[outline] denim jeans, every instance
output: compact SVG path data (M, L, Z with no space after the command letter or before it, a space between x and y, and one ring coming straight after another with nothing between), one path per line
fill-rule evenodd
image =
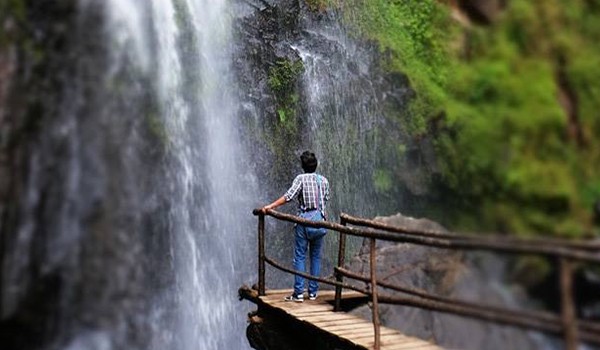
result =
M295 243L293 265L295 270L302 272L306 272L306 256L307 250L309 250L310 256L310 275L318 277L320 273L321 247L325 233L315 233L314 230L307 230L307 227L297 224L295 227ZM295 275L294 292L295 295L299 295L304 293L304 288L305 282L303 277ZM308 292L312 294L316 294L318 290L318 282L309 279L308 288Z

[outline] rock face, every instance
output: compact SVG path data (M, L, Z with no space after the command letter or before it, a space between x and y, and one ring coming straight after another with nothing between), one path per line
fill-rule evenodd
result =
M432 294L475 302L483 302L497 306L519 308L523 294L518 288L510 290L502 284L502 262L488 255L464 254L447 250L430 248L408 244L395 244L387 242L377 243L377 273L378 279L397 285L420 289ZM464 349L528 349L537 348L534 342L525 331L446 314L397 305L380 304L380 316L382 324L391 328L402 330L405 334L432 341L444 347ZM415 219L398 214L394 216L375 219L386 224L426 230L446 231L438 224L426 219ZM359 254L350 263L351 270L360 272L367 276L369 272L368 241ZM372 311L364 306L353 312L369 319ZM386 290L390 295L395 292Z
M417 145L407 138L402 119L408 108L408 102L414 95L407 76L399 73L390 73L383 67L386 53L382 53L374 42L360 40L344 26L341 10L331 7L324 11L313 11L305 0L282 0L278 1L238 0L240 10L234 29L236 47L234 57L236 74L239 85L240 117L248 143L243 147L258 150L249 156L256 166L253 170L264 191L265 202L280 197L300 170L298 156L304 149L311 149L319 155L319 172L338 181L332 182L332 196L328 206L330 216L335 217L340 210L363 216L374 216L376 211L387 212L402 205L403 201L426 193L427 176L422 169L434 169L433 145L425 139ZM282 261L291 261L292 249L288 235L289 227L275 223L268 231L282 233L273 236L270 244L275 248L272 256ZM402 174L402 181L391 181L398 174ZM351 243L356 251L360 244L358 240ZM274 278L289 281L284 275ZM281 209L293 211L293 205ZM379 198L365 202L364 198ZM423 162L432 166L422 167Z
M387 61L375 43L357 39L343 23L342 13L333 6L324 11L313 11L309 1L297 0L262 1L238 1L245 5L246 11L241 12L235 26L236 42L238 46L235 67L242 94L238 97L241 102L240 118L245 121L249 141L261 150L252 156L259 179L280 179L269 187L268 198L280 196L298 171L298 156L305 148L312 148L320 157L319 171L331 177L345 179L332 184L336 193L329 204L333 212L343 207L345 211L361 215L374 215L377 208L386 211L399 206L398 202L407 197L406 193L421 195L425 192L424 177L416 163L432 161L429 155L430 146L426 141L416 144L407 138L402 119L406 117L408 102L415 96L406 75L388 72L382 66ZM400 185L392 184L386 180L401 172L405 177ZM381 199L375 204L367 203L364 198L377 197ZM403 148L398 149L397 142L403 142ZM356 191L344 191L351 186ZM393 165L394 169L388 169L386 165Z

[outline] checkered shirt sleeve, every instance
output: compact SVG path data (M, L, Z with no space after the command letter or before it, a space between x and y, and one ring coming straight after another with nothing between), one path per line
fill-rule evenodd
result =
M302 188L302 181L301 174L294 179L294 180L291 187L290 187L284 195L286 201L290 201L297 196Z

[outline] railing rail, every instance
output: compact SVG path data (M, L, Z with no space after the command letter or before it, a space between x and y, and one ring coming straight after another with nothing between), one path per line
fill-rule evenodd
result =
M283 271L336 287L334 310L339 312L343 288L362 292L371 298L375 349L380 349L380 340L379 303L399 304L475 318L498 323L531 329L564 336L566 349L575 350L579 340L600 344L600 323L576 319L573 297L573 265L578 262L600 263L600 242L577 242L562 240L521 239L512 237L481 237L443 232L412 229L384 224L380 222L355 217L341 213L339 224L330 222L316 222L268 209L265 213L256 208L253 213L258 216L258 249L259 295L265 295L265 263ZM485 250L503 253L518 254L535 254L558 258L560 265L561 315L539 311L518 311L429 294L420 290L394 285L376 279L376 243L377 239L387 241L409 243L440 248L470 250ZM322 278L288 268L265 256L265 215L284 221L315 227L322 227L339 232L338 266L334 268L335 280ZM363 276L344 269L345 255L346 235L369 238L370 276ZM378 292L378 286L413 296L409 297L394 296ZM351 284L344 283L344 277L367 283L370 289L361 288ZM351 227L346 224L356 225L361 227Z
M585 251L600 252L600 241L577 241L564 239L550 238L520 238L506 235L476 234L462 234L445 232L433 230L424 230L398 226L389 225L378 221L355 217L345 213L340 213L340 219L345 223L354 225L379 229L386 231L426 237L441 238L460 240L469 240L484 245L498 241L506 243L531 247L538 247L543 246L547 247L576 249ZM490 247L493 249L493 243Z

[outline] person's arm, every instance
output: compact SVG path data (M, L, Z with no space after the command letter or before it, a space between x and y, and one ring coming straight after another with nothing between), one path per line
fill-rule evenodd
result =
M297 196L302 187L302 183L299 175L293 181L292 185L284 195L272 203L261 208L263 214L269 209L273 209L286 203L290 201Z
M265 210L273 209L282 205L286 203L287 201L284 195L272 203L267 205L262 208L261 209L264 214L267 211Z

